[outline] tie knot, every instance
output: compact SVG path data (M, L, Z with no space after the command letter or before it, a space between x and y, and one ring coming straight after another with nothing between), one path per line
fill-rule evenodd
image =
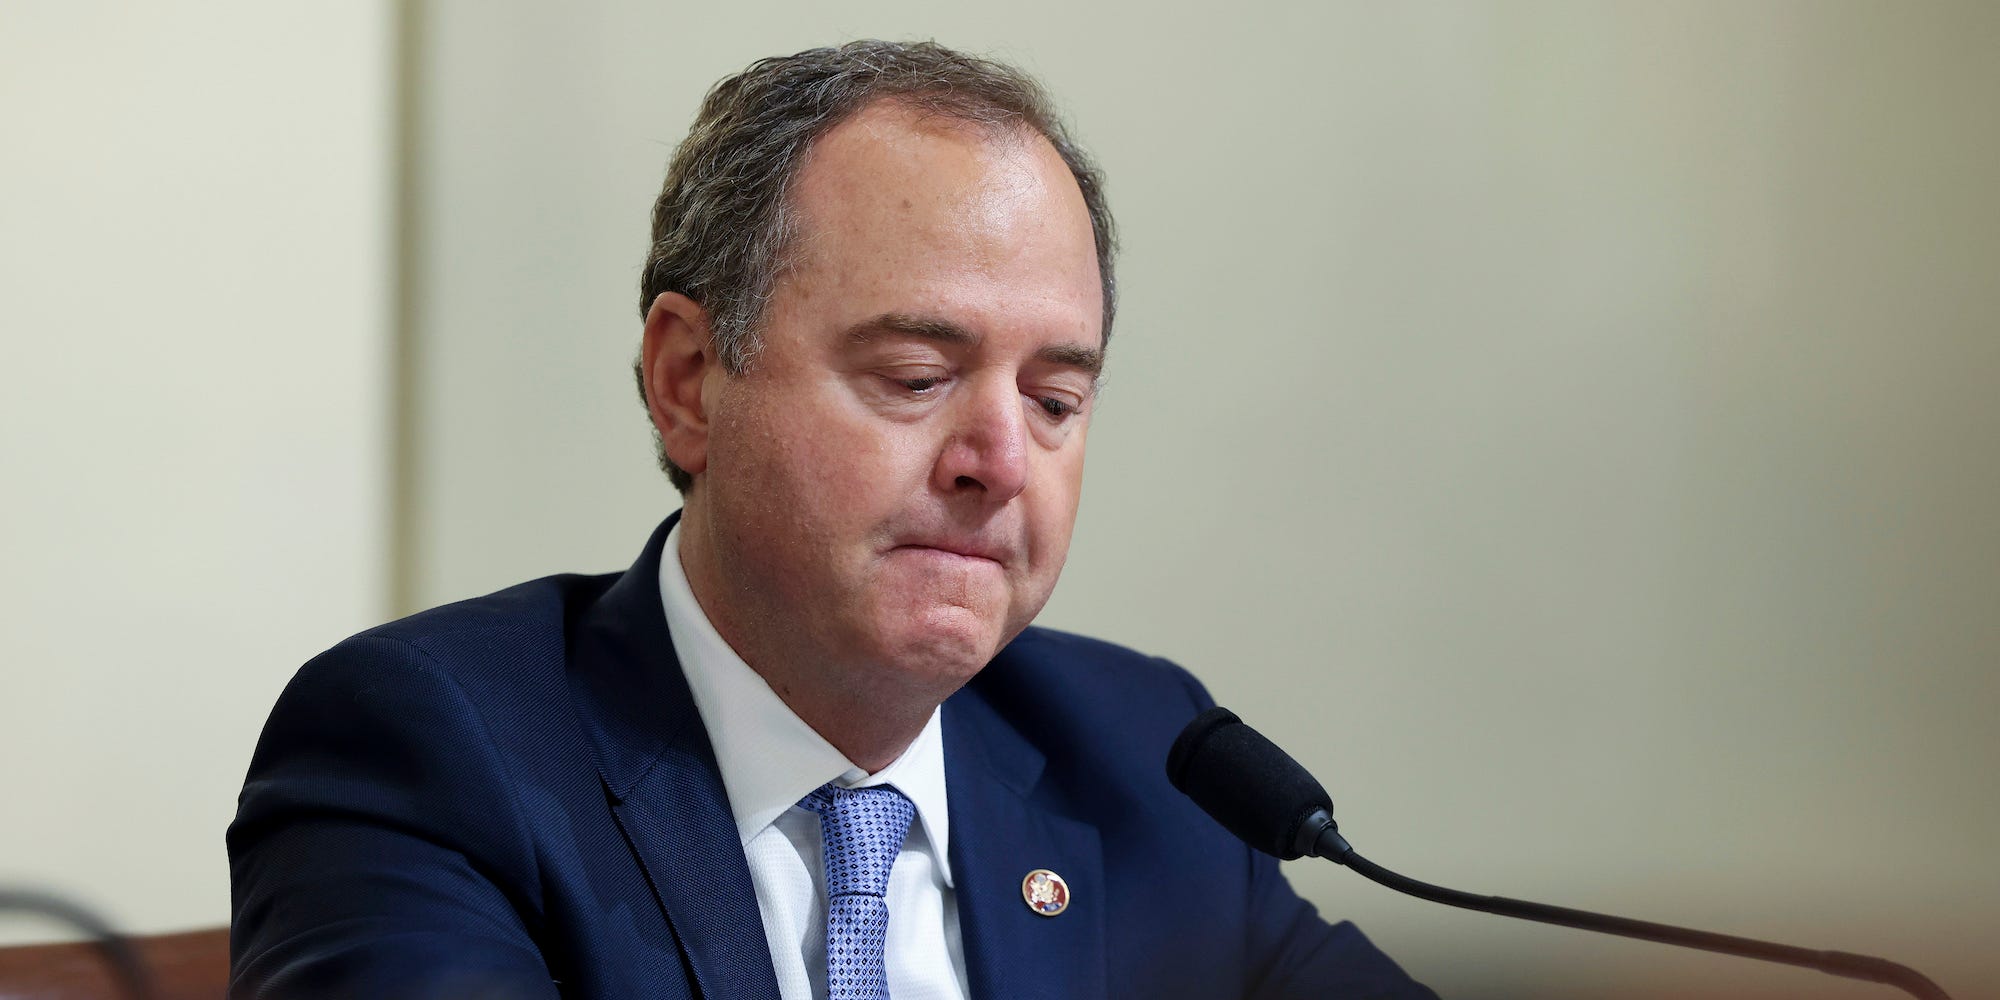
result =
M829 783L808 794L798 805L820 815L824 844L823 854L828 898L858 894L885 897L891 872L914 815L914 803L890 785L846 789Z

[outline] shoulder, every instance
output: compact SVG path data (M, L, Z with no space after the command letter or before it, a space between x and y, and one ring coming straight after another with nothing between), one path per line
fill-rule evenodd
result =
M490 651L495 644L506 645L560 634L577 609L593 601L618 579L618 574L595 575L561 574L530 581L484 595L432 608L361 632L347 642L378 640L407 644L442 658L477 650Z
M1008 774L1024 774L1030 800L1050 812L1092 827L1107 848L1102 855L1106 911L1120 914L1141 946L1113 955L1112 981L1126 983L1130 995L1292 997L1345 995L1428 997L1348 923L1330 926L1284 881L1275 859L1253 852L1168 783L1165 765L1169 748L1185 724L1214 703L1197 679L1173 662L1104 641L1047 629L1028 629L962 691L957 718ZM1191 939L1214 945L1197 953L1183 947ZM1032 751L999 749L1019 744ZM975 742L960 733L961 747Z
M613 576L560 575L530 581L486 595L433 608L352 635L305 663L291 679L271 721L276 724L287 710L311 706L317 711L340 709L375 698L431 692L469 707L562 683L568 623L617 577Z
M512 812L513 783L525 775L552 772L590 774L585 741L570 706L567 655L569 624L615 578L570 575L545 578L426 611L352 635L299 667L273 706L250 763L232 843L297 812L304 803L391 815L453 841L525 839L496 817ZM405 816L402 800L413 796L430 804Z
M519 684L534 672L561 676L570 627L577 617L618 578L616 574L593 576L565 574L530 581L488 594L432 608L364 631L346 639L306 664L299 675L378 671L422 673L470 691L489 691Z
M486 595L428 610L351 635L298 668L269 714L252 761L253 780L287 764L332 759L312 748L334 745L353 748L349 757L378 757L367 743L408 755L424 744L450 745L450 753L479 758L483 769L499 771L501 759L533 760L532 742L572 728L568 658L570 624L613 577L559 576L532 581ZM462 759L453 768L463 774L474 762Z

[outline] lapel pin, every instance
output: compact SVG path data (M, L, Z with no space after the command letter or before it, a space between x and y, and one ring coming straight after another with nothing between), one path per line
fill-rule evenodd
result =
M1039 915L1052 917L1064 912L1070 902L1070 890L1061 876L1049 869L1035 869L1023 878L1022 895L1028 907Z

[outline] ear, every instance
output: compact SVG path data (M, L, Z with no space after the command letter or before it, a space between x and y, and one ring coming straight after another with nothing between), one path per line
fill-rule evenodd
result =
M708 377L722 372L711 338L707 310L683 294L668 292L660 294L651 305L645 322L641 352L642 373L649 411L667 457L692 476L702 473L706 466L709 421L703 391Z

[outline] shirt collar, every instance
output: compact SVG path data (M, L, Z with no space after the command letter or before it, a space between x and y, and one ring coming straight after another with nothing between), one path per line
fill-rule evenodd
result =
M935 708L922 731L898 759L872 775L856 766L795 714L719 635L694 596L679 555L680 522L669 531L660 562L659 587L669 634L696 707L709 736L741 842L746 844L810 792L831 780L849 788L892 784L911 801L947 886L953 884L948 861L948 813L940 711Z

